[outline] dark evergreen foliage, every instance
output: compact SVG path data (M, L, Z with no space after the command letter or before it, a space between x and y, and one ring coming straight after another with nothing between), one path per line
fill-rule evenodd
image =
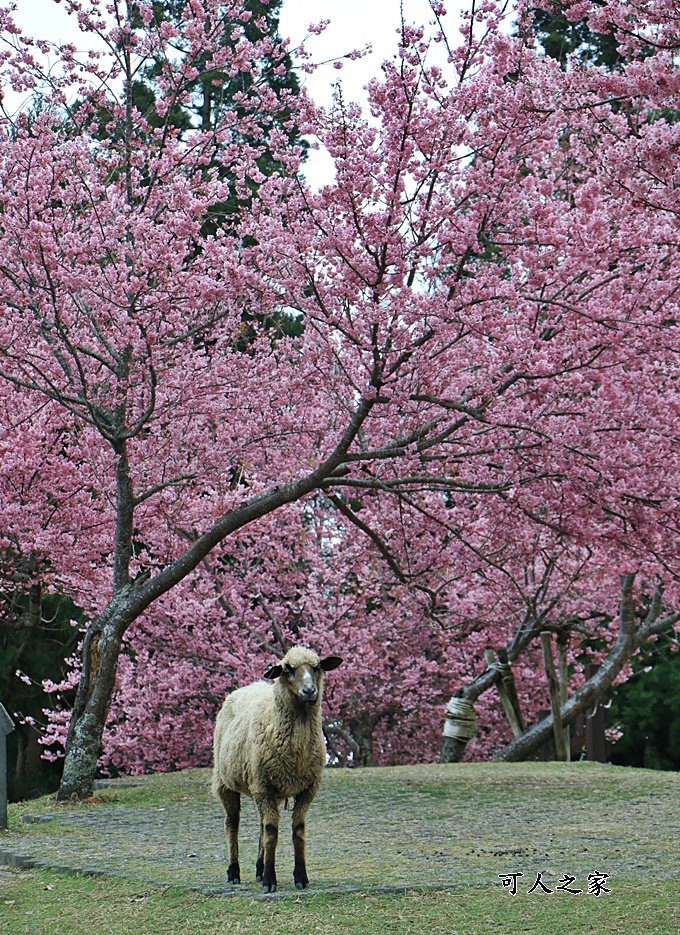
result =
M619 726L624 735L611 748L611 760L614 764L657 769L680 770L680 652L673 651L667 643L662 648L644 652L634 663L635 675L616 690L608 718L610 724Z
M6 625L0 627L0 700L15 723L15 731L8 735L8 794L11 802L55 791L58 787L61 771L61 763L49 763L41 759L43 747L38 743L46 720L44 709L53 708L56 702L54 695L46 693L42 686L43 679L59 683L66 674L66 658L74 652L81 637L79 626L74 626L71 621L81 622L82 614L68 599L60 595L43 596L42 618L39 624L16 628L11 625L17 618L15 606L9 614L8 598L4 597L0 611ZM69 698L61 697L61 702L68 707ZM21 676L31 680L29 685Z
M582 62L615 69L620 59L616 40L612 33L602 34L592 31L585 20L573 22L569 20L563 11L563 4L556 0L549 9L538 9L534 10L533 30L547 55L559 61L564 69L568 55L574 55Z

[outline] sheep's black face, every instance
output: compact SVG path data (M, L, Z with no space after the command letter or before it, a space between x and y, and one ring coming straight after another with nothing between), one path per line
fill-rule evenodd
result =
M302 664L294 667L284 663L282 667L282 674L285 679L290 690L301 703L311 705L318 701L321 675L321 669L307 664Z

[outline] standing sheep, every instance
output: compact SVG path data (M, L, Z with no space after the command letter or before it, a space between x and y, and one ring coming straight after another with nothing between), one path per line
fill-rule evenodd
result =
M281 802L294 797L292 820L294 855L294 883L299 890L308 885L305 856L305 822L307 811L319 788L326 759L326 752L321 723L321 703L323 672L337 668L343 660L335 655L322 660L308 648L292 647L278 665L269 665L263 677L277 682L273 685L260 681L239 689L227 696L217 719L214 736L213 794L221 801L225 811L225 828L229 854L228 882L239 883L238 840L241 793L251 796L257 806L260 822L260 835L255 879L262 882L265 893L276 891L275 859Z

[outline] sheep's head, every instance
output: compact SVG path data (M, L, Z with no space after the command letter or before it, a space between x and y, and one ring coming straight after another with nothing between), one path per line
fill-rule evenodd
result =
M279 665L270 665L265 672L263 677L271 680L282 678L287 688L296 699L304 704L312 705L319 700L323 673L337 668L343 661L340 657L331 656L321 660L313 651L300 647L293 647L286 654Z

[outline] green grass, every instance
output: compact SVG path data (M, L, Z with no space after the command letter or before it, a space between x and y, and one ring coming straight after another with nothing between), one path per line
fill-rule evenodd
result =
M283 815L277 865L279 893L265 898L253 878L257 823L252 803L245 799L241 840L243 886L227 888L221 810L210 798L208 770L194 770L145 778L139 786L119 786L99 792L97 801L61 807L48 798L10 807L10 831L0 833L0 846L32 855L50 864L110 874L101 879L43 869L0 875L0 935L192 935L196 933L358 933L372 935L412 932L425 935L494 935L498 933L676 935L680 930L680 774L575 763L433 765L351 771L329 770L310 813L308 835L310 889L299 895L293 887L289 812ZM565 874L573 875L582 894L527 892L539 872L553 890ZM593 870L607 873L610 892L597 897L587 892L587 875ZM499 882L499 873L523 872L516 897ZM221 893L210 897L191 887L208 887ZM29 816L51 820L25 822Z
M520 895L513 897L497 887L476 887L440 892L393 894L297 895L275 901L269 898L209 898L180 888L144 889L127 882L71 877L47 871L32 871L0 878L0 934L5 935L171 935L214 935L231 932L247 935L291 935L326 935L397 935L402 932L435 935L498 935L502 933L540 933L544 935L578 935L591 932L600 935L675 935L678 929L678 882L670 881L640 885L618 885L608 896Z

